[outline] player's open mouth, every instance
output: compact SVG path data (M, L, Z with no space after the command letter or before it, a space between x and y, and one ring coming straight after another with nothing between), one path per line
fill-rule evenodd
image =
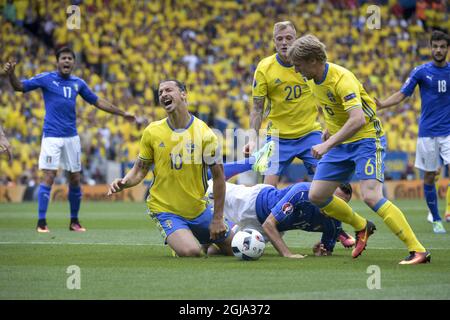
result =
M164 100L163 103L165 107L167 107L171 105L173 101L170 99L166 99L168 100Z
M66 71L70 71L70 66L63 66L63 70Z

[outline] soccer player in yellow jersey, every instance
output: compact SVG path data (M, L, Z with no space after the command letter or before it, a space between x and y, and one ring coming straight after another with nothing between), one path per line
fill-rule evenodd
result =
M327 62L325 45L312 35L306 35L294 41L288 54L297 71L307 78L313 80L312 89L314 95L323 107L327 128L324 133L324 141L312 147L312 153L319 161L309 194L310 201L319 207L328 215L353 226L356 231L356 245L352 253L353 258L358 257L365 248L368 238L375 231L375 225L360 216L346 203L333 194L339 184L350 181L354 171L361 184L361 195L366 204L381 217L390 230L406 245L410 253L400 264L414 264L430 262L431 256L417 239L401 210L383 196L382 187L384 179L384 160L386 144L383 128L376 114L376 105L352 72L340 66Z
M151 216L157 224L165 241L177 256L201 256L201 245L215 243L222 253L232 256L231 245L232 233L229 222L225 222L223 214L225 191L225 184L223 166L220 162L220 152L216 153L218 146L218 139L209 127L203 122L189 113L187 107L187 95L185 85L176 80L167 80L160 83L159 88L159 100L166 110L168 117L162 120L151 123L144 131L141 141L139 155L133 167L124 178L115 180L111 183L108 194L115 193L138 184L144 179L153 164L154 178L147 201L148 208ZM214 183L214 194L218 194L218 205L214 205L214 214L206 202L205 195L207 188L207 164L210 168Z
M253 98L253 108L250 118L250 127L258 133L263 119L263 114L268 113L269 125L268 123L267 141L274 141L273 155L269 159L271 163L265 174L265 183L276 186L283 171L296 157L302 160L311 176L317 164L317 160L311 155L311 147L321 142L321 127L317 121L318 113L316 102L306 81L300 74L296 73L294 68L290 63L287 55L288 49L296 37L296 31L294 25L289 21L275 23L273 33L273 40L277 53L260 61L255 72L252 92ZM251 140L244 148L244 155L250 155L255 147L257 141ZM267 109L264 113L264 105L267 99Z

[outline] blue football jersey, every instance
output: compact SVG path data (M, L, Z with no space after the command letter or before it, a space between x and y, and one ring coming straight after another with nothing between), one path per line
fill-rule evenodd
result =
M410 75L401 89L402 93L408 96L411 96L417 84L419 85L421 98L421 113L419 123L419 137L431 137L446 136L450 135L450 62L444 67L438 67L432 62L430 62L414 68Z
M79 93L85 101L91 104L95 104L98 99L97 95L92 92L83 80L75 76L71 76L67 78L62 77L58 72L46 72L35 76L27 80L22 81L24 93L38 88L42 89L46 112L45 114L43 131L44 137L71 137L77 135L76 122L76 99Z

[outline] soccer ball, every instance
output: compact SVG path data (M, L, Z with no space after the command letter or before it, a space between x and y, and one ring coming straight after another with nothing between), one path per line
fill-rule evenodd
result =
M248 228L237 232L234 236L232 242L232 249L233 253L238 259L243 260L256 260L260 258L264 251L265 247L265 243L264 238L261 233L256 230Z

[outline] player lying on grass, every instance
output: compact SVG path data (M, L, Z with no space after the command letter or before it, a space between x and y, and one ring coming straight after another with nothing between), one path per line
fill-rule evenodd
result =
M310 232L322 232L321 240L313 247L313 251L316 256L324 256L331 255L337 240L341 242L345 248L354 246L355 240L341 228L341 222L322 214L319 208L312 204L307 197L311 183L297 183L286 188L279 190L268 184L258 184L251 187L233 184L227 182L224 207L225 217L237 225L232 228L235 232L240 229L251 228L259 230L272 244L282 257L303 258L303 255L292 253L282 238L282 231L298 229ZM231 163L224 163L225 178L228 179L237 174L251 169L251 162ZM352 187L348 184L343 184L336 190L335 195L347 202L352 198ZM209 185L207 193L209 199L214 203L213 186L213 181L209 180ZM215 253L210 249L209 254Z
M223 175L223 167L216 151L219 145L217 138L211 130L204 122L190 114L188 110L187 93L185 85L177 80L163 80L159 86L159 100L167 114L166 118L152 123L144 130L141 141L139 155L133 167L123 178L115 179L110 185L108 195L133 187L141 182L152 168L154 179L147 200L147 204L150 215L160 230L165 242L173 251L174 255L182 257L202 256L202 245L215 243L223 254L232 255L231 244L232 233L230 229L231 225L224 220L223 213L223 206L225 191L225 181ZM214 192L216 196L216 206L213 212L204 197L207 180L206 176L208 166L214 179Z

